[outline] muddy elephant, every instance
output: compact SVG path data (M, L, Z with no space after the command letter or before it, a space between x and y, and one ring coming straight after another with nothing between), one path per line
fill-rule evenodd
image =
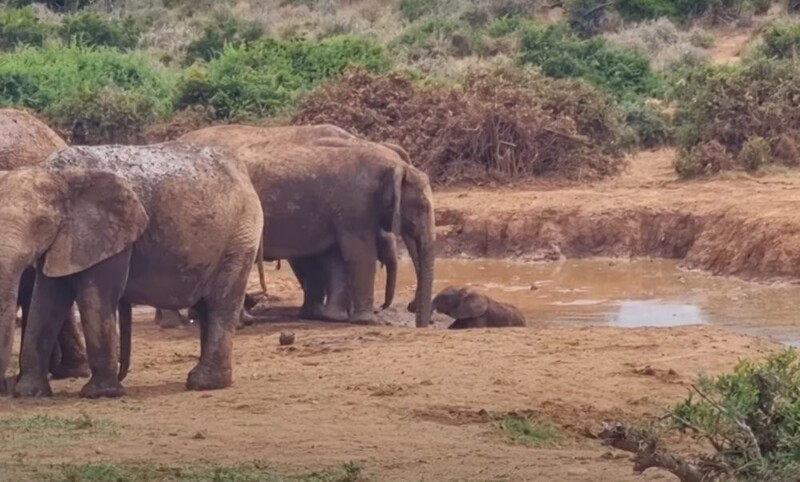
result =
M470 288L458 288L450 286L444 289L433 298L433 310L456 319L449 327L449 329L483 328L526 326L526 322L522 313L512 305L498 302Z
M18 109L0 109L0 167L2 171L40 164L51 154L68 146L52 129L29 113ZM65 324L51 358L50 369L54 379L88 376L88 366L84 349L80 341L82 336L76 319L70 317ZM26 269L20 281L17 304L22 313L21 324L23 335L30 306L30 301L35 278L35 270L31 267Z
M264 209L264 258L269 260L302 258L323 253L337 245L345 264L353 309L350 322L374 322L373 304L378 235L381 230L401 234L414 263L417 276L417 291L415 299L422 299L416 314L416 326L429 326L434 263L434 220L432 192L427 176L401 159L393 150L364 141L312 136L310 142L273 142L267 128L226 126L203 129L180 137L183 141L228 148L245 162Z
M82 397L118 396L124 393L119 380L127 373L131 348L124 343L130 336L131 303L173 309L192 307L200 313L200 360L187 376L187 389L220 389L232 383L232 339L250 270L259 249L263 218L260 202L248 178L245 166L219 150L173 142L149 146L70 147L51 156L41 166L10 171L0 175L0 224L7 228L0 235L0 354L0 373L8 367L14 313L9 302L17 296L16 287L24 267L36 263L37 273L21 356L22 370L14 391L14 396L47 396L52 394L46 374L46 364L66 314L75 301L80 311L92 377L81 390ZM116 333L116 310L119 305L120 335Z
M347 275L344 261L336 246L323 253L318 255L290 260L290 265L301 285L304 295L300 318L328 321L347 321L352 307L347 281ZM386 278L384 300L381 309L387 309L393 302L397 279L397 243L395 234L381 230L378 234L377 259L386 268Z

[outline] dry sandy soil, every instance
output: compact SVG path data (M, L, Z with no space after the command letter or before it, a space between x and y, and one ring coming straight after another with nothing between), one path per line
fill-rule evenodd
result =
M0 466L16 478L29 477L33 469L51 464L109 461L120 464L143 462L177 467L206 459L223 465L263 459L278 473L297 473L359 460L366 476L378 480L530 480L595 481L673 480L659 471L634 477L628 457L605 449L584 434L597 431L604 420L638 421L657 415L664 406L682 399L697 373L729 370L741 357L758 357L779 347L770 342L701 326L662 329L570 328L557 327L456 332L442 330L298 323L292 320L290 308L273 323L239 330L235 343L235 385L228 390L204 393L186 392L182 385L199 352L198 336L193 326L164 331L151 323L152 312L144 308L136 313L133 368L126 382L127 395L119 400L85 401L75 397L83 381L54 382L55 398L41 401L0 399ZM442 252L487 255L553 256L632 255L685 257L688 264L718 272L752 276L796 276L800 261L800 178L735 178L689 183L677 182L669 166L671 151L640 154L625 177L588 186L530 186L515 189L451 190L437 194ZM500 430L498 421L508 413L529 411L544 415L559 427L560 438L538 448L515 443ZM37 431L21 432L13 424L36 414L73 417L86 413L95 425L114 424L115 436L98 429L55 438ZM285 269L270 277L269 289L285 307L298 306L299 290ZM280 330L294 330L298 340L291 348L277 345Z

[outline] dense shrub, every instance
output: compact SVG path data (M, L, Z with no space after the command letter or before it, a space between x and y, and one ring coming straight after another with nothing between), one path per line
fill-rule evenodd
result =
M652 67L656 70L668 70L677 67L700 65L708 62L711 53L706 48L710 46L709 33L696 28L686 31L679 30L668 18L662 18L655 21L644 22L617 33L604 35L606 39L612 44L632 50L650 58Z
M0 10L0 49L5 50L9 50L13 49L18 45L24 45L39 46L43 44L51 30L51 26L39 20L31 8L19 8L15 9Z
M427 17L412 24L407 28L395 43L394 47L402 51L408 60L413 61L423 58L443 56L463 57L480 51L483 44L483 37L467 23L459 19L444 17Z
M60 29L60 35L65 42L92 47L103 46L112 47L124 50L134 48L137 44L140 32L131 18L122 21L105 19L95 14L87 13L73 17L69 17L65 19Z
M582 78L614 95L617 99L627 99L656 94L661 90L661 79L652 73L648 58L634 52L611 45L603 38L594 38L587 40L579 39L560 26L554 25L546 26L528 25L522 34L520 61L538 66L545 75L557 78Z
M800 52L800 23L790 23L792 24L770 25L765 28L762 33L763 42L759 50L764 55L771 58L782 59L797 59Z
M770 156L780 162L797 163L776 152L779 145L784 153L790 151L786 145L794 142L794 132L800 131L800 65L790 61L760 60L748 65L715 68L697 72L687 78L683 86L678 121L681 125L679 139L683 157L690 158L698 146L706 146L712 142L722 146L731 157L740 160L740 151L749 140L757 136L768 140L773 151ZM732 162L730 167L720 163L720 168L745 166ZM689 170L691 174L697 170Z
M561 176L580 179L593 179L618 173L624 166L621 143L622 131L617 112L606 96L580 82L549 79L540 75L518 71L496 71L471 73L462 86L423 86L400 74L373 75L359 69L349 71L341 78L326 84L304 100L294 116L294 123L333 123L372 140L398 142L408 150L414 164L425 170L436 183L445 183L492 178L507 180L536 176Z
M574 32L582 36L587 37L593 36L598 34L605 30L609 17L613 17L613 2L609 2L605 0L569 0L565 3L568 16L569 26Z
M433 13L433 12L437 5L437 0L400 0L398 7L400 13L404 19L412 22L426 15Z
M105 48L93 49L76 46L65 47L47 44L43 49L23 48L5 55L0 65L0 105L26 107L42 113L53 121L56 126L84 139L94 142L124 140L130 139L143 124L170 111L173 94L172 84L167 76L142 57ZM91 132L80 134L87 129Z
M213 108L219 118L272 115L292 105L300 93L312 87L319 82L339 74L351 63L361 65L372 71L381 71L387 69L390 63L386 50L377 43L356 37L342 36L315 42L296 40L285 41L269 39L238 47L228 46L219 57L209 62L207 66L191 68L180 85L177 107L184 108L193 105L206 105Z
M636 144L645 148L651 148L669 144L673 139L673 129L669 119L659 110L654 106L650 104L637 102L638 103L629 103L621 105L622 117L626 125L632 129L635 139Z
M15 7L26 6L33 4L43 4L52 10L59 11L64 11L77 10L85 7L91 4L94 0L9 0L8 4Z
M188 44L185 63L190 64L195 61L207 61L219 56L222 52L225 45L239 46L252 43L264 36L264 30L259 23L241 21L231 17L224 16L217 18L204 28L202 36Z

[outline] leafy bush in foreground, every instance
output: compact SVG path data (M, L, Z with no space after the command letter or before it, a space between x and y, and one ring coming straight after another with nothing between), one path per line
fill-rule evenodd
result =
M625 166L622 147L622 130L615 107L606 96L584 83L551 79L528 72L502 70L471 73L462 86L423 86L400 74L372 75L362 70L351 70L342 77L326 84L306 98L299 107L293 119L295 123L333 123L371 140L397 142L408 150L414 164L426 171L434 182L446 183L492 179L509 180L537 176L560 176L575 179L594 179L619 173Z
M88 131L86 142L103 142L128 141L143 124L170 111L174 88L168 76L142 57L106 48L94 49L76 46L47 45L42 48L23 48L5 55L0 65L0 105L27 107L45 115L59 128L79 136L82 129Z
M372 71L383 71L389 67L390 61L385 49L377 43L357 37L339 36L316 42L293 40L285 41L270 39L238 47L228 46L219 57L210 61L206 67L194 66L187 74L179 87L177 107L182 108L194 105L205 105L213 108L218 118L225 118L273 115L293 105L299 95L320 82L340 74L349 64L359 64Z
M755 137L766 139L770 147L769 160L787 165L797 165L798 133L800 129L800 65L791 61L760 60L751 64L700 70L689 76L681 88L680 108L678 112L680 157L676 165L678 172L686 177L733 168L745 168L739 155L745 144Z
M522 34L520 59L522 62L538 66L545 75L557 78L582 78L621 99L627 99L656 94L662 89L660 78L653 73L650 67L649 59L637 53L611 45L605 39L599 38L584 40L578 38L560 26L554 25L547 26L529 25Z
M668 411L664 422L653 427L623 430L618 427L600 434L607 444L622 447L621 441L639 442L635 449L631 444L623 450L636 451L635 461L639 472L651 467L660 467L670 471L683 481L698 480L734 480L760 482L788 482L800 479L800 360L795 349L788 349L758 362L742 360L732 372L714 377L700 376L688 397ZM684 433L704 442L710 453L688 457L670 454L663 443L664 435L671 432Z

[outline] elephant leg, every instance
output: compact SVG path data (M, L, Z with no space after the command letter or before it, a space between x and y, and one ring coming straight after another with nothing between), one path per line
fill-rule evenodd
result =
M117 310L123 295L128 276L131 253L131 248L101 262L78 275L76 285L76 298L80 313L85 337L91 375L89 382L80 390L80 396L85 398L118 397L124 395L124 390L118 378L119 356L118 350L119 342Z
M69 313L58 336L58 341L54 354L59 350L61 354L58 364L51 364L50 370L52 374L52 379L83 378L88 377L90 373L85 348L83 342L83 336L78 325L79 322L74 312L71 308Z
M38 276L33 289L32 301L24 329L24 335L20 353L20 373L13 393L14 397L37 397L52 396L52 391L47 377L50 359L63 323L70 311L75 298L75 293L69 279Z
M349 295L347 273L346 266L342 257L338 250L334 248L325 253L321 258L324 275L327 297L324 309L324 314L326 319L332 321L347 321L349 318L349 313L351 306L351 301Z
M374 300L374 285L376 273L376 263L377 257L375 233L377 229L371 230L372 236L368 236L364 239L349 233L345 233L340 236L340 248L348 274L348 286L353 309L350 321L356 323L375 324L375 314L373 310Z
M204 299L203 309L198 310L201 326L201 353L199 362L188 374L186 385L188 390L210 390L226 388L232 384L232 359L233 339L244 302L244 297L250 270L256 255L257 247L253 246L252 251L239 248L227 257L229 263L221 271L222 275L209 287L211 291Z
M319 256L308 256L306 257L290 259L289 264L300 284L303 291L303 304L300 311L299 317L303 319L314 320L325 320L323 305L325 297L325 288Z

